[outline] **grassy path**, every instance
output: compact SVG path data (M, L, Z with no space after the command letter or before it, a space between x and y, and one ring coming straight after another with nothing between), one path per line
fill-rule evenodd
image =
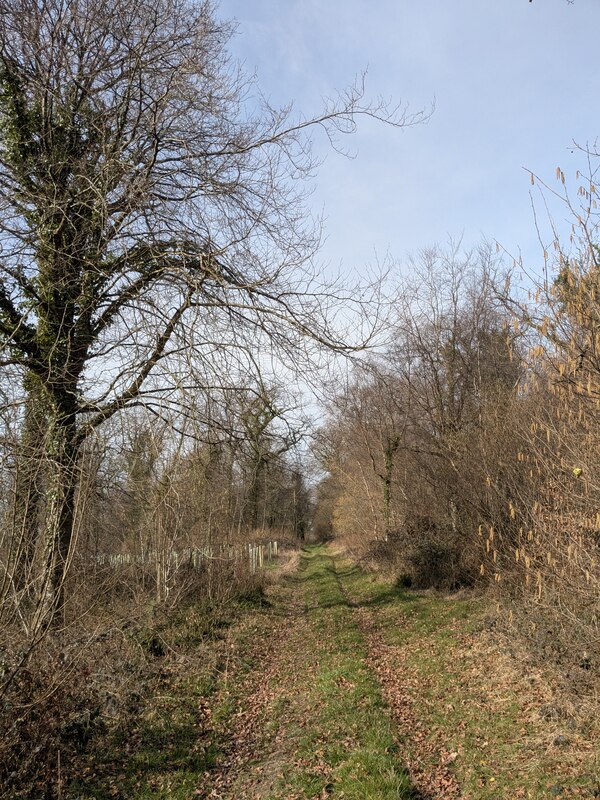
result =
M229 753L208 779L199 796L230 799L290 800L333 796L350 800L417 798L395 743L393 722L382 698L380 686L369 665L366 642L346 595L333 557L322 547L303 555L300 570L273 590L271 612L255 621L236 644L240 661L226 687L222 687L216 709L217 727L221 718L225 730L233 730Z
M407 591L368 575L341 557L333 548L313 547L303 552L298 569L274 581L267 595L242 608L210 638L191 640L185 670L172 661L163 664L164 687L137 717L136 730L109 734L104 755L89 752L85 771L64 800L323 800L328 797L352 800L489 800L600 797L600 722L593 710L575 726L551 676L497 639L486 623L484 604L476 600L445 599Z
M273 588L271 609L252 625L252 638L237 640L240 654L254 653L242 679L233 680L223 719L225 730L236 730L231 758L221 765L221 774L207 783L201 796L233 800L302 800L331 797L358 800L400 800L411 797L426 800L498 800L560 798L596 798L600 796L599 719L591 713L587 727L575 726L551 676L490 633L485 604L476 600L447 599L407 591L369 575L336 554L333 548L317 547L305 552L298 572Z

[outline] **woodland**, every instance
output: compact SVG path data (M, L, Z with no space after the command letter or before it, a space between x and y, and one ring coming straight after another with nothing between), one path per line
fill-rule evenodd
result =
M0 797L33 799L135 797L546 797L539 789L492 794L496 777L463 776L476 787L461 795L451 766L463 750L442 747L438 770L424 778L421 757L398 754L409 771L374 761L364 774L394 775L387 783L356 790L328 763L314 768L316 784L236 783L222 771L226 717L243 726L229 767L250 776L253 753L263 747L252 717L230 709L245 685L257 658L252 691L257 715L283 697L289 669L306 697L324 684L308 682L320 644L314 625L336 638L345 666L328 691L358 691L376 710L352 724L377 727L387 759L395 725L415 727L401 702L389 649L405 607L446 625L445 610L471 602L502 653L556 670L569 708L596 708L600 659L600 485L596 472L600 432L600 244L597 207L600 152L585 148L589 170L570 186L562 171L530 181L560 204L573 229L568 242L556 235L540 276L490 242L467 250L459 240L423 248L409 262L357 282L328 279L318 260L322 226L308 212L307 195L318 166L313 137L323 135L338 152L364 118L400 129L423 124L430 114L370 100L362 79L326 100L313 117L269 104L227 51L233 29L209 2L175 0L0 0ZM186 760L166 781L124 769L101 761L97 743L131 754L142 746L141 719L177 719L168 697L195 720L189 731L178 719ZM575 774L573 796L596 796L598 771ZM286 635L272 609L285 607L298 663L286 662ZM333 716L310 717L323 738L338 724ZM302 591L315 615L313 628L299 611ZM169 732L161 728L153 751L168 753ZM573 737L591 741L572 712ZM555 703L546 703L548 718L562 717ZM380 716L379 691L392 710ZM205 744L217 729L220 745ZM391 594L374 589L387 579Z

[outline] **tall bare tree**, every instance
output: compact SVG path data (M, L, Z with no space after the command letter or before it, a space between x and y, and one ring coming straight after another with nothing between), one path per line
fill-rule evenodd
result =
M118 411L132 404L161 405L185 379L194 346L205 384L220 381L222 355L261 340L299 354L298 342L306 337L326 348L346 346L328 322L324 298L303 268L318 246L319 228L307 223L300 178L309 176L315 165L310 146L310 130L320 126L332 138L354 130L356 114L367 114L401 126L421 119L363 103L359 85L329 101L319 115L309 118L245 100L251 87L228 58L226 47L232 27L217 20L211 3L188 0L113 0L100 4L87 0L0 0L0 327L4 365L18 365L37 403L45 465L43 506L44 550L36 619L47 621L62 604L61 590L72 537L79 450L89 433Z

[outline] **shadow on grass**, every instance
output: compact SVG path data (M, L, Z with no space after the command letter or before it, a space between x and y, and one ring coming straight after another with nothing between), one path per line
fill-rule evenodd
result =
M187 798L201 781L204 773L214 767L220 752L219 745L200 729L198 722L190 718L176 723L169 712L159 718L135 727L120 728L98 741L88 754L79 777L71 783L65 796L71 800L149 800L153 798ZM178 713L173 708L173 717Z
M377 591L368 599L358 604L363 607L384 606L391 604L403 603L413 605L427 599L427 596L413 590L409 590L404 587L394 585L390 587L382 587Z
M348 597L347 590L344 584L365 575L362 569L355 564L338 570L330 556L323 552L304 550L302 556L300 568L298 573L286 577L286 583L291 586L308 584L327 585L333 578L339 590L338 598L322 599L318 604L320 608L343 607L357 608L368 607L384 607L388 605L401 604L415 605L426 599L425 595L417 591L408 589L399 583L391 585L382 585L371 591L368 597L356 601ZM326 559L332 563L325 563Z

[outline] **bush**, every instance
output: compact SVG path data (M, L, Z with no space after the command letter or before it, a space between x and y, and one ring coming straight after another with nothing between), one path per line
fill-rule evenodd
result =
M410 569L413 588L432 588L442 591L455 591L460 588L472 585L473 581L472 569L464 561L462 548L458 544L437 538L424 538L414 544L407 554L406 559Z
M60 795L61 761L64 767L77 753L83 752L93 734L101 728L100 709L102 699L90 680L91 666L84 661L66 658L64 653L48 642L25 667L17 661L8 659L2 663L5 678L13 675L0 701L0 797L9 799L48 800Z

